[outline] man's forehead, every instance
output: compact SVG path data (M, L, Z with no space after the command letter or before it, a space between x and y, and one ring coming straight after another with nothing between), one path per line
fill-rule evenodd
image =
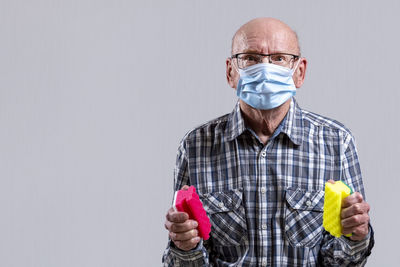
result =
M242 50L237 52L245 52L249 51L263 53L269 54L267 53L286 52L296 52L296 46L295 42L290 39L287 35L283 34L277 34L273 35L246 35L239 39L236 48L236 50Z
M285 24L276 20L254 20L242 26L236 33L232 41L232 53L246 52L249 51L263 53L287 52L294 53L299 53L297 37L293 30L292 30Z

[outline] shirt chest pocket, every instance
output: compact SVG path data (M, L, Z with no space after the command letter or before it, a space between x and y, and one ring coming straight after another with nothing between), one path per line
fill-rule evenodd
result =
M240 246L247 238L247 227L245 214L245 210L243 204L243 196L242 191L238 189L219 192L213 192L200 195L203 205L211 221L212 227L210 235L211 235L212 241L215 246Z
M285 232L285 233L289 241L292 246L313 247L321 241L323 229L322 226L323 213L324 191L320 190L314 191L304 191L306 190L296 189L286 189Z

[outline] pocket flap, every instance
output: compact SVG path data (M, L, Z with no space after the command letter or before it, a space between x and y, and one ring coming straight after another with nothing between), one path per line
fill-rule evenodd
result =
M292 189L294 188L290 188L286 189L286 200L289 205L294 209L300 210L304 210L323 211L324 197L324 191L322 190L311 191L303 190L298 188Z
M203 204L204 209L210 214L221 212L225 212L237 209L241 206L242 200L242 189L235 189L231 190L219 192L212 192L203 194L199 194L201 200Z

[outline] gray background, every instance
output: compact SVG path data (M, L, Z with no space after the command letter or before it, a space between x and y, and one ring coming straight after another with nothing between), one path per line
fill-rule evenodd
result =
M376 244L367 266L395 266L398 257L396 245L400 237L397 228L400 217L398 208L399 172L399 112L396 106L399 96L399 1L391 1L112 1L87 0L43 1L11 1L0 0L0 266L5 267L158 266L167 241L167 233L163 227L165 213L172 200L173 167L178 143L187 131L206 121L231 111L236 100L234 92L225 82L225 60L229 53L231 37L240 25L255 17L272 16L283 20L298 32L303 54L309 61L306 82L296 95L301 107L336 119L346 124L356 137L368 200L372 208L370 213L376 233Z

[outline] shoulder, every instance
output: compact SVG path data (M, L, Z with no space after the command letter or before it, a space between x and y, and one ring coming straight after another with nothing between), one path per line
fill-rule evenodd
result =
M302 110L303 120L303 121L313 127L316 127L334 131L342 132L342 133L351 135L351 130L348 128L342 123L336 120L316 113L305 110Z
M184 137L183 136L182 141L186 142L190 142L198 140L203 140L213 138L221 138L225 136L228 130L227 127L228 127L229 119L231 114L228 113L197 126L186 133Z
M312 112L306 110L302 110L303 125L306 132L317 134L329 139L338 140L342 145L347 146L350 142L354 142L354 137L350 129L340 122L334 119Z

